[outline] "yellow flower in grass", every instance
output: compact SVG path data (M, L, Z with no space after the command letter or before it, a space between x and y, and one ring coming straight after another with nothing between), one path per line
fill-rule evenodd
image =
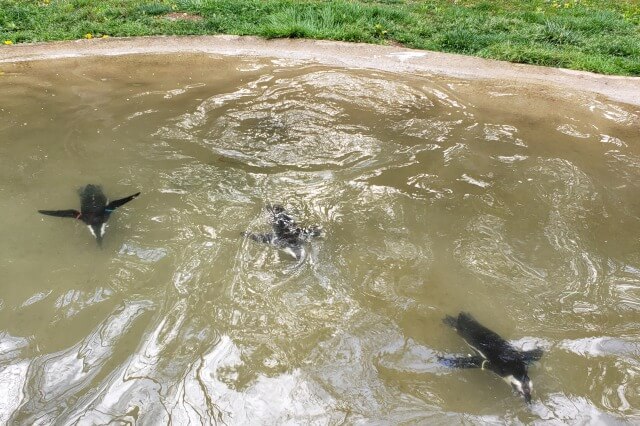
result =
M5 45L12 45L13 43L14 42L10 40L6 40L2 43Z
M88 33L84 35L84 38L88 39L92 39L93 37L92 33Z
M102 35L101 38L103 39L108 38L111 36L104 34L106 35Z

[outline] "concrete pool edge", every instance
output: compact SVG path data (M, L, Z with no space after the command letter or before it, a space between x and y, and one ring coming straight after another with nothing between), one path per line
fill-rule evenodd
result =
M162 36L82 40L2 46L0 50L0 65L6 63L80 57L146 54L196 53L256 57L269 57L317 62L321 64L352 68L373 69L390 72L421 73L459 78L496 80L531 85L542 85L575 92L592 93L604 96L614 101L640 106L640 77L609 76L580 71L512 63L461 55L389 46L342 42L298 39L278 39L268 40L251 36L216 35L212 36Z

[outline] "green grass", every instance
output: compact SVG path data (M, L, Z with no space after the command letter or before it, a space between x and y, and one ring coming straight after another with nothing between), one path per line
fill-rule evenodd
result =
M426 0L422 1L400 0L361 1L333 0L329 1L307 0L0 0L0 42L7 41L14 43L74 39L86 37L117 36L216 34L256 35L271 38L279 37L325 39L384 44L400 44L408 47L458 53L516 62L584 70L607 74L640 76L640 0ZM199 16L200 20L170 20L165 17L170 12L185 12Z

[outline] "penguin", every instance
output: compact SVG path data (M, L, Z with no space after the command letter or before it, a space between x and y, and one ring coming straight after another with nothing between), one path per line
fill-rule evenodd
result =
M272 226L273 232L269 233L258 233L244 232L242 235L251 239L257 242L268 244L277 248L288 254L297 260L301 260L305 254L304 243L315 237L322 236L322 230L319 226L305 227L300 227L291 215L287 213L283 206L279 205L268 205L267 210L271 216L270 220Z
M99 246L101 247L106 228L106 223L111 213L117 208L127 203L140 195L140 192L127 197L109 202L107 198L104 194L101 187L97 185L89 184L78 191L81 202L81 206L80 211L71 209L67 210L37 210L41 214L58 217L65 217L78 219L85 223L91 233L96 239Z
M527 351L520 351L496 333L482 325L469 314L462 312L455 318L448 315L442 320L445 324L455 329L457 332L474 351L475 355L464 357L451 358L439 357L439 361L445 366L459 368L478 368L490 370L507 382L517 392L522 395L527 403L531 403L531 395L533 384L528 375L528 365L542 357L544 351L538 348Z

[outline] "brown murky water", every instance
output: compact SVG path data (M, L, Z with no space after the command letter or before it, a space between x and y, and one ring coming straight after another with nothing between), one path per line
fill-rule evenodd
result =
M330 68L290 61L176 55L77 59L1 65L0 86L0 423L21 424L195 424L512 423L618 423L640 421L640 121L635 108L545 89ZM497 377L480 370L450 370L438 364L437 354L469 352L462 340L441 322L443 315L466 311L522 348L543 347L546 355L529 370L536 387L530 407ZM326 237L309 242L307 257L297 263L283 253L240 237L242 230L268 230L264 206L271 201L284 204L302 223L322 225ZM100 183L112 199L142 191L141 196L112 214L102 251L81 222L38 215L37 209L79 208L76 190L86 183Z

